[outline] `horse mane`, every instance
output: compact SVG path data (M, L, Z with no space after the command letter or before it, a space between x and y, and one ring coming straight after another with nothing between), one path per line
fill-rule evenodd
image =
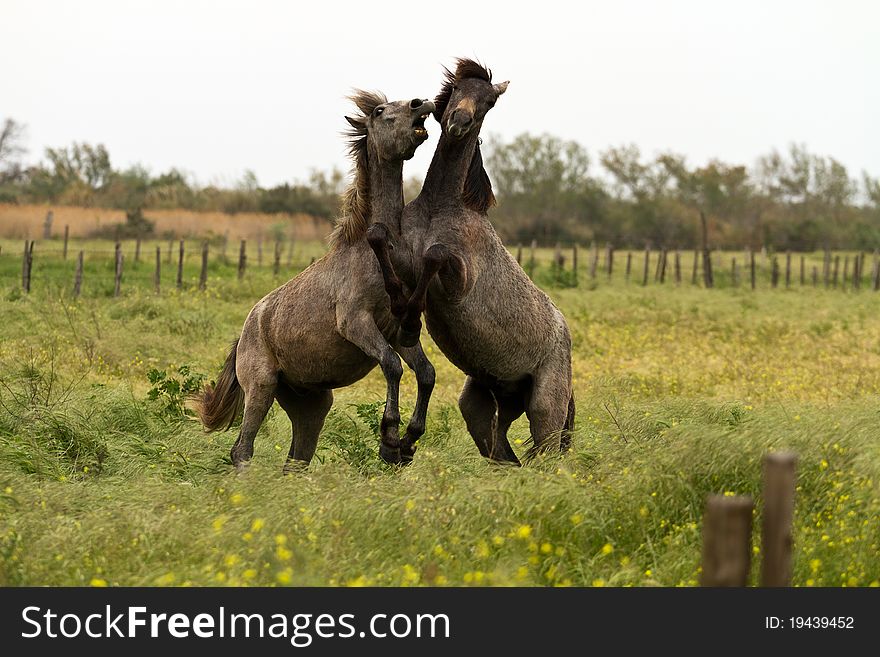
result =
M491 83L492 77L491 70L474 60L466 58L457 58L455 73L444 66L444 75L445 79L440 91L435 99L434 119L439 123L447 107L456 83L464 79L475 78Z
M463 203L469 210L484 214L497 203L493 191L490 179L484 167L480 147L478 143L473 155L464 184L463 195Z
M342 195L340 213L329 239L331 249L343 244L350 244L361 238L365 233L369 225L371 212L368 161L366 120L377 106L387 102L387 98L381 92L358 90L354 90L349 98L356 106L359 112L355 117L345 116L351 128L342 134L348 139L348 153L353 162L352 171L352 182Z
M495 205L496 201L492 188L491 182L485 170L479 145L477 145L468 170L464 185L463 202L468 209L484 214ZM457 58L455 72L445 67L444 72L445 79L440 91L435 99L435 107L434 118L438 123L442 123L442 117L446 110L455 87L458 82L465 79L474 78L491 83L492 77L491 70L474 60L465 58Z

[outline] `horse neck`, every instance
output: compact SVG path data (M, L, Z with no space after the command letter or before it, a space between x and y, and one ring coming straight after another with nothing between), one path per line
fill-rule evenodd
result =
M403 181L402 177L403 161L382 161L371 149L368 154L369 170L369 191L372 223L383 223L396 233L400 232L400 218L403 207Z
M428 170L422 189L419 195L420 202L433 206L440 202L447 202L451 200L460 203L463 195L464 185L479 138L479 130L474 130L464 139L459 140L450 138L444 129Z

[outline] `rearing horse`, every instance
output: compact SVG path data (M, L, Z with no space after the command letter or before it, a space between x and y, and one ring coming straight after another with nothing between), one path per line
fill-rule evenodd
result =
M382 94L359 91L351 98L361 113L348 119L351 157L354 161L354 179L343 199L343 217L332 234L330 251L293 279L266 295L249 313L240 336L233 345L216 385L206 387L197 398L197 410L207 430L228 429L243 408L242 428L230 454L233 464L239 469L252 457L256 432L276 398L292 423L292 442L285 471L310 463L316 449L317 439L333 400L332 389L358 382L379 363L387 382L386 406L381 423L380 455L389 463L400 462L398 395L402 369L398 352L415 373L418 386L416 407L405 434L407 443L413 443L424 433L427 408L436 373L418 343L398 344L398 320L392 315L379 268L365 238L371 220L397 233L403 205L402 166L428 136L423 124L435 105L425 100L388 102Z
M490 71L473 60L459 59L454 73L446 69L446 79L436 100L435 116L443 130L420 195L405 207L401 221L400 248L392 250L379 241L370 241L382 268L392 307L401 321L401 344L417 344L422 311L430 334L448 359L468 375L458 403L465 422L481 454L489 459L520 463L506 438L510 424L525 412L529 420L533 444L528 456L552 447L568 447L575 411L571 378L571 336L564 317L545 293L535 286L501 242L485 213L495 200L479 149L479 133L486 115L507 88L508 83L492 84ZM402 453L414 450L413 446L406 438L401 447ZM407 298L397 273L413 292Z

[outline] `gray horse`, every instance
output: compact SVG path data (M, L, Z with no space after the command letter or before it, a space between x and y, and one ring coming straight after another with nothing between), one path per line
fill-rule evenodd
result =
M446 80L436 100L435 116L443 131L420 195L405 207L401 222L401 241L396 249L387 241L370 241L386 279L392 307L401 321L401 344L416 344L421 326L420 315L424 312L429 333L449 360L468 375L459 400L462 416L481 454L489 459L520 463L506 437L511 423L526 412L533 442L528 457L552 447L568 448L575 410L571 378L571 338L565 319L546 294L535 286L504 246L485 214L495 201L479 150L479 133L486 114L506 90L508 83L492 84L490 71L472 60L459 59L454 73L446 69ZM414 447L405 439L400 451L410 453Z
M380 454L386 462L400 463L398 395L402 369L398 352L415 373L418 385L417 404L405 435L407 443L413 443L424 433L427 408L436 374L418 342L403 346L397 344L398 321L392 314L380 271L365 238L371 220L397 233L403 206L402 167L427 137L424 122L436 106L427 100L389 102L382 94L359 91L351 97L360 114L346 118L350 125L350 154L354 162L354 180L343 198L343 216L331 236L329 252L293 279L266 295L249 313L239 339L234 342L216 384L206 387L195 399L199 415L207 431L228 429L243 408L242 428L230 454L233 464L240 469L253 455L255 436L274 399L278 401L292 423L292 442L285 471L308 464L314 455L320 430L333 401L332 389L356 383L379 364L387 381L386 405L381 424Z

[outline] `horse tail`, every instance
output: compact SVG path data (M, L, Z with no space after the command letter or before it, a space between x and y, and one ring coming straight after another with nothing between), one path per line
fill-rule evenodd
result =
M244 394L236 375L236 353L240 337L234 341L227 357L222 371L216 382L205 386L203 390L194 397L196 410L201 421L207 431L228 430L243 410Z
M575 412L575 403L573 393L571 394L568 404L568 410L564 427L561 436L560 445L563 452L568 451L571 445L572 438L571 434L574 428Z

